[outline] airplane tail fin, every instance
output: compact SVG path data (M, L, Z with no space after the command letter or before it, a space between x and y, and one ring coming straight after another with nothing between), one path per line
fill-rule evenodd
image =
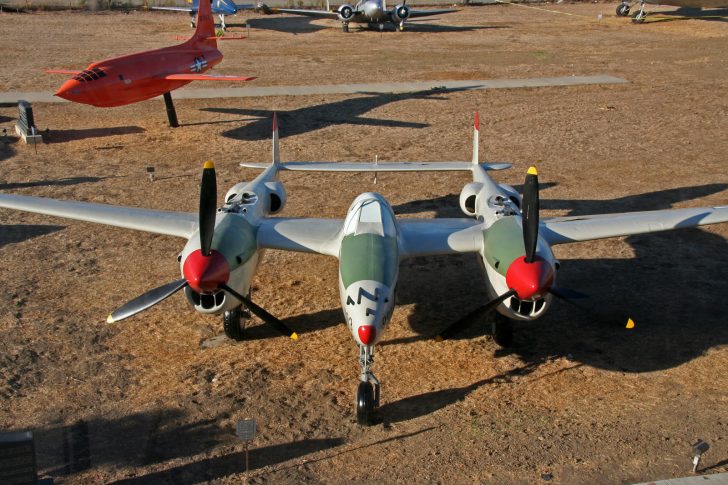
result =
M277 114L275 111L273 115L272 136L272 165L278 167L280 166L280 158L279 135L277 119Z
M214 21L212 13L212 0L199 0L197 12L196 27L195 31L191 40L195 42L208 44L216 47L216 35Z
M473 141L473 145L472 164L476 166L479 162L479 114L476 110L475 115L474 128Z

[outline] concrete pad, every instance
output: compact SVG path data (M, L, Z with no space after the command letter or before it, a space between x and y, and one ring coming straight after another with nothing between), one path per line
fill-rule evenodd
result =
M258 87L250 86L235 88L182 88L173 92L173 99L199 99L310 95L325 94L391 93L426 91L434 89L453 89L466 90L499 89L568 86L599 84L620 84L630 82L624 79L607 75L595 75L593 76L575 76L511 79L446 81L440 80L399 83L371 83L307 86L270 86ZM68 101L54 96L49 92L2 92L0 96L0 103L16 103L21 99L34 103L59 103Z
M728 485L728 473L718 473L720 474L704 475L698 475L681 478L677 478L646 482L638 485L696 485L700 484L711 485Z

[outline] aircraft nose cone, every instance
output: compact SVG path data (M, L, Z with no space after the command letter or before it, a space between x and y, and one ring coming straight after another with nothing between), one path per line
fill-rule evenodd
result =
M518 298L522 300L535 298L543 296L552 287L554 276L554 271L551 265L545 260L537 255L532 263L525 262L525 255L512 262L506 273L506 283L509 288L516 290Z
M364 345L371 345L374 341L376 337L376 328L372 325L360 325L357 332L360 340Z
M211 251L210 256L204 256L199 248L188 255L183 266L183 273L185 278L192 289L199 293L211 293L217 290L221 284L227 283L230 275L230 269L226 259L222 254L214 250Z
M61 86L55 94L55 96L61 97L61 98L73 101L78 98L80 83L73 79L69 79Z

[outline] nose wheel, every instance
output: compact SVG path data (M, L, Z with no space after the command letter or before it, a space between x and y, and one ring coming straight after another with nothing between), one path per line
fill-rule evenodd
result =
M223 326L226 336L231 339L236 341L240 341L244 339L244 326L245 328L244 319L250 318L250 314L242 309L242 306L238 306L232 310L223 312Z
M506 348L512 346L513 336L513 321L499 313L494 312L491 327L493 339L499 347Z
M356 402L356 409L357 423L362 426L369 426L373 424L374 420L374 415L380 404L380 382L374 375L371 370L373 363L373 346L360 346L360 362L362 366L362 371L357 391Z

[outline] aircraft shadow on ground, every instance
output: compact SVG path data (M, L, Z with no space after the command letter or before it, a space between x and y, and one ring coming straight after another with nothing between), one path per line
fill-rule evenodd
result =
M102 465L140 466L193 456L207 452L213 447L222 443L232 444L238 441L232 436L232 430L220 428L218 417L190 423L184 411L177 409L159 409L113 419L98 417L68 425L52 426L34 431L38 465L43 474L57 477L77 473ZM194 483L219 478L246 470L244 453L237 452L223 456L190 463L144 476L123 480L117 483ZM329 439L312 439L254 449L249 452L251 469L260 468L343 444L343 439L333 438Z
M71 177L54 180L46 180L26 182L15 182L0 184L0 190L10 190L22 188L49 186L67 186L85 183L94 183L105 179L109 177Z
M685 20L694 19L707 21L728 22L728 9L708 9L702 10L698 8L692 8L685 7L674 10L661 10L647 11L648 15L647 19L650 20L650 16L658 15L672 18L652 19L652 21L679 20Z
M64 229L64 226L52 225L23 225L0 225L0 247L7 245L21 242L40 236L48 234Z
M728 244L723 237L702 229L687 229L676 231L627 237L626 241L635 254L627 258L562 260L557 285L591 295L570 304L556 299L546 316L536 322L516 324L513 352L527 362L539 362L550 356L568 356L572 359L595 367L628 372L645 372L675 367L697 357L713 347L728 343L728 327L724 323L724 316L728 311L728 300L719 296L728 294L728 280L724 276L728 263ZM417 336L382 342L387 345L432 338L443 328L482 304L488 299L481 269L476 256L463 255L412 259L401 264L397 304L416 303L408 322ZM565 209L571 215L666 209L678 202L695 199L726 190L728 184L712 184L702 186L671 189L612 200L541 200L543 209ZM469 338L489 333L484 321L462 333L458 338ZM636 328L628 331L624 325L629 316L635 320ZM396 208L411 210L414 202ZM444 215L455 216L448 208Z
M314 19L283 17L265 17L263 18L254 18L247 20L250 27L255 29L268 30L286 33L290 33L295 35L301 33L311 33L326 30L333 27L318 25L313 23ZM234 26L245 27L245 24L233 24L227 23L228 26Z
M207 459L138 477L112 482L117 485L126 484L192 483L196 483L219 479L235 474L240 474L246 471L246 461L245 452L241 451L219 457ZM326 439L307 439L295 442L250 449L248 458L250 470L255 470L342 445L345 441L340 438L330 438Z
M494 384L507 384L520 377L526 376L538 368L541 362L529 362L520 367L501 374L484 379L462 387L438 390L404 398L397 401L384 403L377 412L378 419L386 423L394 423L406 421L431 414L441 409L464 399L472 392L481 387Z
M121 135L142 133L146 131L144 128L137 126L122 126L118 127L97 128L81 129L60 130L56 129L42 133L46 143L63 143L71 141L75 141L88 138L96 138Z
M340 101L286 111L277 112L279 121L280 137L293 136L340 124L408 128L424 128L429 125L423 123L394 120L386 120L363 117L365 113L390 103L412 99L447 100L443 95L448 93L467 90L473 87L450 89L434 89L430 91L392 94L388 93L359 93L366 96L345 99ZM238 140L253 141L270 139L273 111L265 110L226 108L203 108L202 111L252 117L252 121L240 127L225 131L221 135Z
M471 26L459 26L438 24L422 23L415 21L409 21L405 23L405 36L407 31L418 32L437 33L468 32L481 30L500 29L505 29L512 28L509 26L501 25ZM384 31L397 32L392 23L391 26L385 27ZM378 31L377 29L364 28L361 30Z
M283 323L299 334L303 334L318 331L344 323L343 316L341 309L337 307L333 309L319 311L314 313L298 315L282 319ZM249 328L246 323L245 334L245 340L256 340L280 337L280 333L269 325L261 324L252 324Z

